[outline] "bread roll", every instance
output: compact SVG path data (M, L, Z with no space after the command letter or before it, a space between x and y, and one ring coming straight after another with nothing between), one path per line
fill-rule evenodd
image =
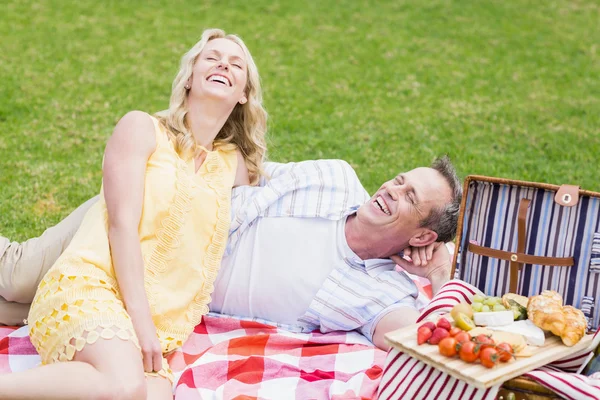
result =
M541 295L530 297L527 308L528 317L535 325L560 337L566 346L572 346L579 342L586 333L587 325L587 319L581 310L571 306L562 306L563 300L559 293L552 291L543 291Z
M566 346L573 346L581 340L585 334L587 326L587 321L585 316L581 310L571 306L564 306L563 311L566 321L565 327L560 336L563 342Z
M540 295L530 297L528 302L527 309L528 318L537 326L544 330L550 331L555 335L560 336L565 328L566 320L562 307L562 298L560 294L554 291L545 290Z

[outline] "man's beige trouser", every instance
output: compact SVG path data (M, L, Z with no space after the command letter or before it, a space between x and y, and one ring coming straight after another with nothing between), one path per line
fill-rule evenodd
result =
M97 200L98 195L80 206L67 217L55 226L48 229L38 238L31 239L23 243L11 242L6 238L0 236L0 325L22 325L28 314L30 306L38 286L43 277L68 245L81 223L87 211Z

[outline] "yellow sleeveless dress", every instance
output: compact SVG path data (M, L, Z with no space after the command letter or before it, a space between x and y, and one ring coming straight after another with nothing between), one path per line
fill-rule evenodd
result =
M144 282L153 319L164 354L181 346L206 313L228 235L230 220L230 202L237 164L235 151L210 151L196 174L193 159L188 162L181 159L156 119L152 118L155 126L157 148L147 162L142 214L139 229L139 233L145 269ZM39 353L44 364L72 360L77 351L101 338L110 339L116 337L131 341L139 348L134 328L122 302L112 263L108 237L108 216L104 195L88 212L69 246L45 276L39 286L32 304L28 319L31 341ZM159 374L173 379L163 358L163 371Z

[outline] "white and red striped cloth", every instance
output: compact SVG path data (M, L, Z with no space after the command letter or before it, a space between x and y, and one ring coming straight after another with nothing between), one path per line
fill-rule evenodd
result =
M490 400L495 399L501 385L497 385L485 390L476 388L466 383L432 367L396 349L391 349L386 359L384 371L378 391L379 400L404 399ZM589 354L600 342L600 335L596 334L590 348L557 361L523 375L534 380L553 391L562 397L569 399L600 400L600 372L588 377L576 373L586 359ZM482 294L478 289L462 281L454 280L446 283L423 311L418 321L419 322L436 313L441 314L450 312L453 306L460 302L471 303L472 297L476 294Z

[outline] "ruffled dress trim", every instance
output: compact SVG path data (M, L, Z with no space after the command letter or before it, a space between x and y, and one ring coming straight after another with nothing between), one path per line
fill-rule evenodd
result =
M80 351L87 344L93 344L100 338L111 339L116 336L123 340L130 340L139 348L137 338L129 317L124 310L123 304L117 296L115 281L96 268L80 268L70 267L68 272L51 271L41 282L34 300L30 318L30 340L42 357L42 363L47 364L52 362L72 360L76 351ZM44 304L43 310L45 315L40 315L36 306L40 302ZM68 262L68 256L62 260ZM49 315L46 310L53 310Z
M156 326L161 342L168 342L166 353L182 346L197 324L199 324L203 315L209 312L208 306L219 269L227 238L230 220L229 216L231 187L224 187L224 180L225 168L222 154L218 154L219 150L209 151L201 148L208 153L205 162L206 173L201 176L206 183L217 195L217 219L214 232L204 256L201 271L203 283L186 313L186 323L175 322L165 317ZM161 228L156 234L157 244L147 261L146 269L148 273L146 281L146 290L149 296L151 310L155 313L157 294L156 288L161 276L167 269L168 263L172 258L171 254L180 244L181 231L187 215L191 211L193 179L187 164L177 155L176 194L166 216L161 223Z
M192 195L191 197L192 181L186 170L187 166L179 157L177 160L176 183L176 191L173 201L169 207L166 216L160 223L161 228L157 230L156 235L157 242L154 249L146 261L146 269L145 288L148 295L149 304L153 315L156 314L156 304L158 291L156 289L160 280L160 276L166 272L168 268L168 264L173 258L173 250L177 249L181 244L181 229L187 216L191 210Z

